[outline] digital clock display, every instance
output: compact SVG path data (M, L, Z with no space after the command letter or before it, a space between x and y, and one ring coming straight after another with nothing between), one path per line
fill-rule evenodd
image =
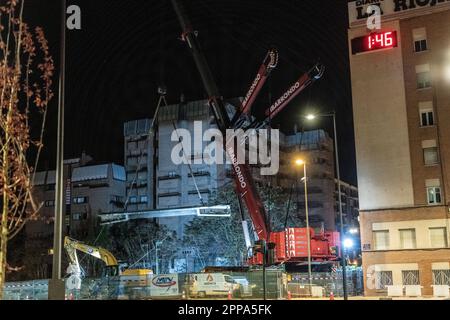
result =
M397 39L397 31L387 31L380 33L372 33L368 35L361 37L356 38L352 40L352 54L355 54L364 52L368 52L377 50L397 47L398 44Z

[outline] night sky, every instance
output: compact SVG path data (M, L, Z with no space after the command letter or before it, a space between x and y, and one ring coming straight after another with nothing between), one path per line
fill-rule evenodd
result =
M179 40L181 30L169 0L68 0L68 4L78 4L82 11L82 31L68 31L65 148L65 158L78 157L83 150L100 162L123 163L123 122L143 118L152 118L158 99L157 88L162 82L168 87L168 103L177 103L181 94L185 94L187 100L198 100L206 97L199 75L185 43ZM342 173L343 179L356 184L356 173L353 126L347 42L347 0L184 0L194 27L199 33L199 39L223 97L237 97L245 94L268 49L274 45L280 51L280 63L257 100L254 110L257 115L270 105L270 101L278 98L299 76L319 60L328 68L324 77L296 99L273 123L286 133L292 133L295 122L302 128L301 114L309 111L320 112L337 111ZM58 64L60 0L26 0L25 17L32 26L43 26L48 36L54 57ZM44 163L55 167L57 98L50 108L45 144ZM331 121L325 118L314 125L326 129L332 134ZM55 77L55 92L57 92L57 78ZM310 124L305 129L314 129Z

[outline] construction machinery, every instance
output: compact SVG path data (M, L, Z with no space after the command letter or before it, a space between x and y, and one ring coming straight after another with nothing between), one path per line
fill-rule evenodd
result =
M130 269L124 270L121 274L118 261L112 253L104 248L92 246L66 236L64 240L64 247L70 260L70 264L68 268L68 274L82 278L84 275L78 259L77 250L98 259L102 260L105 264L103 271L103 277L113 277L121 275L126 276L140 276L152 274L152 270L146 269Z
M299 94L323 76L324 66L318 63L305 73L279 98L265 111L266 119L260 123L251 116L251 108L258 94L271 72L278 64L278 52L272 48L267 55L240 108L237 109L235 115L230 119L224 102L197 39L198 33L193 28L187 16L185 9L180 0L171 0L182 29L182 38L188 45L193 57L209 99L209 103L216 121L218 128L225 138L227 129L259 129L268 127L272 119L276 116ZM224 150L231 160L234 179L240 207L244 203L250 216L256 240L255 245L248 249L250 253L249 265L279 264L291 261L302 260L306 259L307 228L291 228L281 232L271 232L267 217L266 211L257 191L248 164L237 163L237 146L233 144L231 148L224 144ZM316 261L336 260L339 255L339 232L325 232L315 235L312 228L310 232L311 252L311 258ZM243 219L244 233L248 239L248 232L245 219Z

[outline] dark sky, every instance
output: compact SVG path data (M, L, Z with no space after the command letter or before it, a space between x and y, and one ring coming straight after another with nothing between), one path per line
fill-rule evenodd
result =
M68 31L65 157L77 157L84 150L98 161L112 161L123 164L123 122L152 116L158 99L157 87L163 81L168 88L168 103L177 103L182 92L188 100L203 99L205 94L192 58L185 44L178 39L181 33L177 18L168 0L68 0L68 4L78 4L82 11L82 31ZM280 53L280 63L256 103L255 110L265 110L270 104L270 97L276 100L305 71L319 59L327 68L324 78L297 98L275 121L282 131L292 132L295 123L301 124L301 114L308 110L326 112L336 109L338 116L338 126L343 178L356 184L355 156L347 42L347 0L185 0L192 23L199 32L199 38L223 97L234 97L244 95L269 47L276 46ZM26 0L25 14L30 24L44 26L57 62L59 53L59 0ZM50 109L44 158L53 167L55 158L57 98ZM326 128L332 135L331 122L325 119L314 126Z

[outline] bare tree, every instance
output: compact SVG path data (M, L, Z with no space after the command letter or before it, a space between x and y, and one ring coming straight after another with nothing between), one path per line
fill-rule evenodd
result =
M38 27L33 30L23 21L24 0L2 0L0 5L0 162L1 227L0 232L0 301L2 297L6 271L7 243L21 231L26 222L37 218L41 206L33 201L32 194L32 188L35 171L43 145L43 138L48 105L53 96L51 88L54 69L54 63L49 51L48 43L42 29ZM41 130L31 130L31 126L35 127Z

